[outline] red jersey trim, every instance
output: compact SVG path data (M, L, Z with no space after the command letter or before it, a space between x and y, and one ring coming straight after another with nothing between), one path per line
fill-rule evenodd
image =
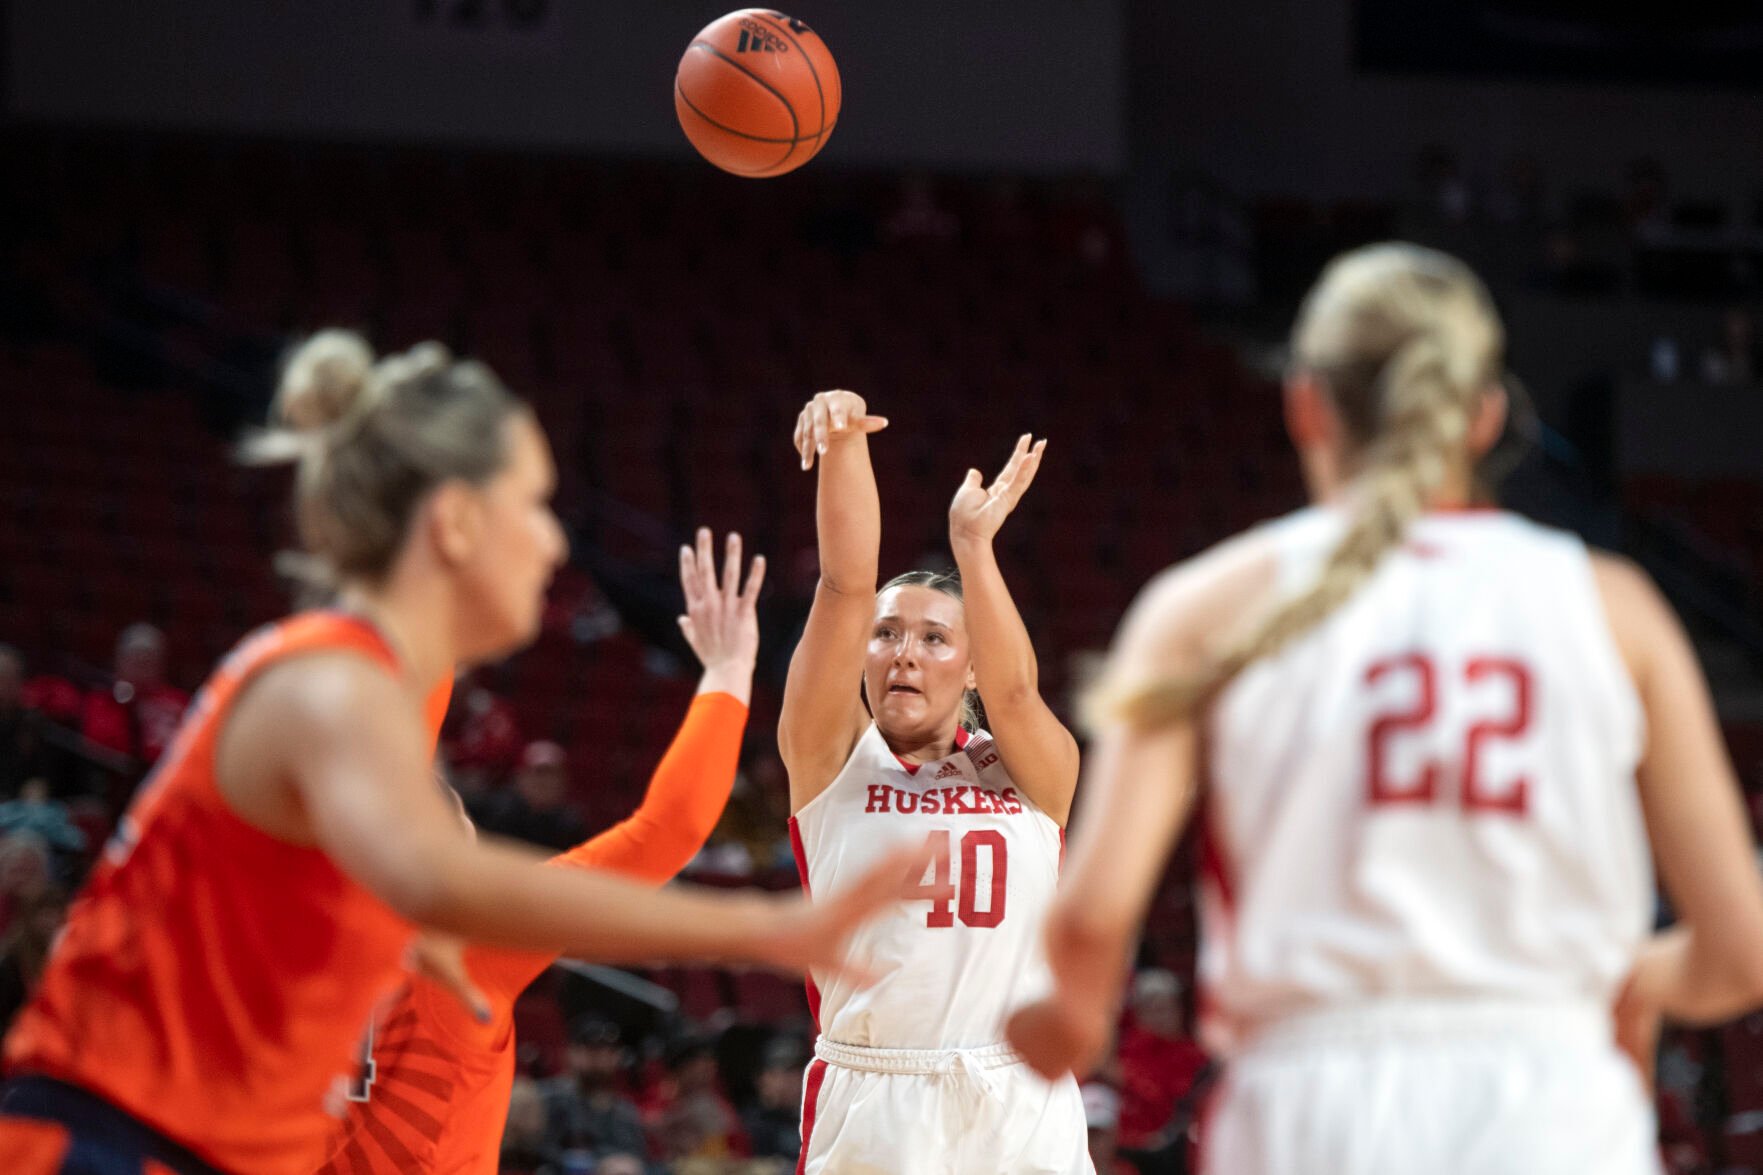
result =
M955 749L958 751L966 748L972 736L970 732L964 727L958 727L954 737ZM909 775L916 775L922 764L909 762L895 752L894 757Z
M798 819L792 816L789 821L789 831L792 850L805 896L812 898L812 894L807 857ZM811 975L805 977L806 996L811 1016L818 1030L821 1026L820 1013L822 999L821 994ZM804 1154L806 1145L804 1141Z
M810 1065L805 1083L801 1128L801 1150L796 1171L797 1175L805 1175L821 1090L826 1076L827 1062L817 1058Z

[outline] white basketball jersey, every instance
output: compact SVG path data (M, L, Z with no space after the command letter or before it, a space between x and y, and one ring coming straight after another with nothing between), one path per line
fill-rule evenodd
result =
M1635 777L1644 737L1644 715L1609 628L1586 549L1577 538L1492 510L1428 514L1341 610L1278 655L1253 666L1221 694L1209 715L1202 968L1210 1024L1226 1047L1236 1028L1320 1005L1405 996L1610 1000L1652 922L1654 881ZM1281 591L1289 596L1311 584L1343 528L1340 512L1315 507L1270 524L1263 532L1278 552Z
M852 954L871 963L881 978L860 991L844 980L813 976L809 998L824 1037L848 1045L897 1049L967 1049L998 1043L1006 1014L1049 987L1041 927L1056 887L1063 831L1011 783L991 736L979 731L948 758L910 768L893 754L872 723L833 783L790 822L800 870L813 898L836 893L899 844L921 845L928 854L919 895L863 928L853 938Z

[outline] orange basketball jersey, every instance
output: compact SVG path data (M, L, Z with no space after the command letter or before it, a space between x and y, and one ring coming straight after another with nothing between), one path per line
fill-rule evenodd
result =
M415 976L368 1038L362 1075L350 1090L347 1117L320 1175L495 1175L515 1072L514 1004L522 991L557 959L557 955L472 946L466 951L467 970L490 1004L490 1022L478 1024L454 995L425 977ZM697 695L682 727L655 772L642 806L628 819L551 860L553 865L611 871L658 887L673 878L700 849L719 819L734 783L748 707L729 694Z
M215 782L216 739L240 690L270 664L319 651L352 651L398 672L393 653L378 632L360 618L310 611L260 630L237 646L203 687L165 757L132 805L73 909L39 987L4 1042L9 1073L43 1075L87 1089L221 1169L267 1175L311 1175L335 1131L344 1080L353 1072L361 1026L400 982L412 927L381 901L344 875L321 850L284 843L242 821L225 802Z

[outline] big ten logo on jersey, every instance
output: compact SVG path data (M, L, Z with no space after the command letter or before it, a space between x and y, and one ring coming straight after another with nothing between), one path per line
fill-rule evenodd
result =
M737 53L762 52L789 53L789 45L785 38L761 22L747 17L739 23L742 30L737 46Z
M1508 759L1504 774L1488 767L1501 750L1517 750L1533 732L1535 677L1527 662L1513 656L1477 655L1452 663L1425 653L1413 652L1376 661L1367 668L1362 681L1380 705L1368 728L1365 793L1368 804L1377 808L1423 806L1455 802L1465 813L1524 817L1528 811L1531 780ZM1447 719L1454 728L1439 729Z
M865 814L933 815L958 816L1019 815L1025 810L1022 801L1014 786L996 790L978 785L964 785L926 788L922 792L881 784L867 786ZM959 777L958 769L948 777Z

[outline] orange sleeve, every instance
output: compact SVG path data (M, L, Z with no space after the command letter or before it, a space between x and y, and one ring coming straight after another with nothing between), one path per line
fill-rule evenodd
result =
M551 860L552 865L611 871L658 887L670 880L698 853L718 822L732 790L749 708L730 694L712 693L695 696L684 722L652 776L641 806L622 822ZM511 1000L549 966L558 956L473 947L467 951L467 966L474 981L490 995L501 994Z
M430 752L434 752L451 703L455 676L454 672L448 672L431 690L424 703L424 721L431 740Z

